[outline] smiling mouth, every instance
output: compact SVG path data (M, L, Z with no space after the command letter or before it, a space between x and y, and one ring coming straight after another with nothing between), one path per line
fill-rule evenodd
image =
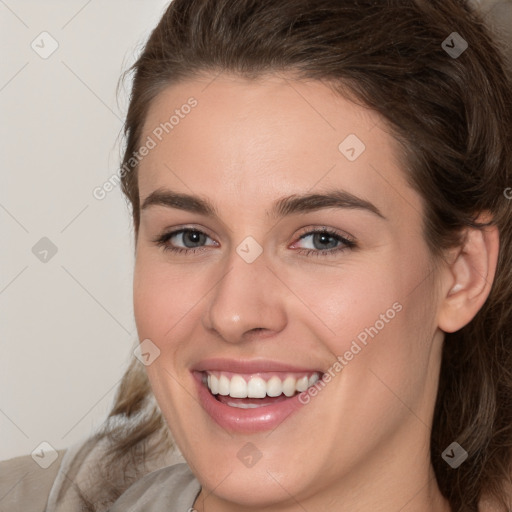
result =
M221 371L203 371L201 377L202 383L216 400L228 406L243 409L251 409L271 405L291 398L313 386L322 376L322 372L317 371L296 373L292 372L268 372L245 374Z

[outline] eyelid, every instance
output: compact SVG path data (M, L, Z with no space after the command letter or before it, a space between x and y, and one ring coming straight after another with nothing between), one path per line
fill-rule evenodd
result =
M212 239L215 238L210 234L208 229L202 226L192 225L188 225L178 225L171 228L167 228L163 229L159 235L152 239L152 242L156 242L164 237L170 237L178 234L184 231L187 232L187 231L198 232L207 236Z
M334 236L342 238L349 242L356 243L357 241L355 237L351 235L344 231L340 231L339 229L334 228L323 225L318 225L313 227L309 226L304 228L299 232L298 239L302 239L304 236L309 235L313 233L322 232L328 233Z

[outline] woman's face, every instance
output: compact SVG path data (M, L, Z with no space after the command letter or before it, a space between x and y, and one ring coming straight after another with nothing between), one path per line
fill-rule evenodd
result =
M134 286L134 306L139 339L145 341L147 369L152 388L179 448L201 482L207 510L230 510L227 503L259 507L282 502L291 508L311 510L328 499L331 506L352 503L408 504L414 508L414 496L436 485L429 468L429 441L443 336L436 323L439 301L433 266L422 231L422 201L407 184L396 143L377 114L334 94L325 84L268 77L253 82L223 74L176 84L163 91L152 103L140 142L148 148L139 166L141 218L137 244Z

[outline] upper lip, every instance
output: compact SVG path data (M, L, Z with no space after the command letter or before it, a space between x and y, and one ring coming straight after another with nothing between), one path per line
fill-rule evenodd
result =
M317 371L322 373L322 371L311 367L297 366L291 365L287 363L273 360L263 359L254 359L248 360L221 358L205 359L196 364L192 369L194 371L226 371L242 374L264 372L308 372Z

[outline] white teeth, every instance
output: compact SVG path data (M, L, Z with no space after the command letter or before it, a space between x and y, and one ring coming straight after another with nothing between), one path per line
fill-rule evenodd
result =
M318 375L315 372L309 379L308 383L308 387L310 387L316 383L319 379Z
M248 385L248 397L253 398L264 398L266 395L266 382L262 378L258 377L254 377L249 380ZM214 395L213 391L212 389L212 392Z
M209 374L207 383L210 390L211 390L212 394L218 394L219 392L219 380L213 375Z
M247 398L247 383L244 378L238 375L234 375L231 380L230 385L230 391L229 395L234 398Z
M284 381L282 386L283 392L287 397L290 397L294 395L296 391L296 380L294 377L288 376Z
M267 383L267 395L271 397L276 397L282 394L283 393L283 389L282 382L280 378L276 376L272 376Z
M303 377L297 380L296 385L297 391L302 392L306 390L308 388L309 384L308 377L306 376ZM213 388L209 388L212 389L212 393L214 393Z
M265 406L271 404L245 404L241 402L233 403L235 402L227 402L227 405L234 407L245 409L252 408L257 408Z
M218 394L235 398L252 398L277 397L283 394L288 397L292 397L298 392L303 392L309 387L315 384L319 379L318 373L314 373L310 377L304 376L297 379L293 376L289 375L283 380L277 376L273 376L267 381L258 376L251 377L247 382L241 375L234 375L230 378L221 372L219 377L209 372L204 380L213 395ZM253 404L244 404L251 406Z
M218 392L220 395L227 396L230 394L230 380L225 375L221 375L218 382Z

